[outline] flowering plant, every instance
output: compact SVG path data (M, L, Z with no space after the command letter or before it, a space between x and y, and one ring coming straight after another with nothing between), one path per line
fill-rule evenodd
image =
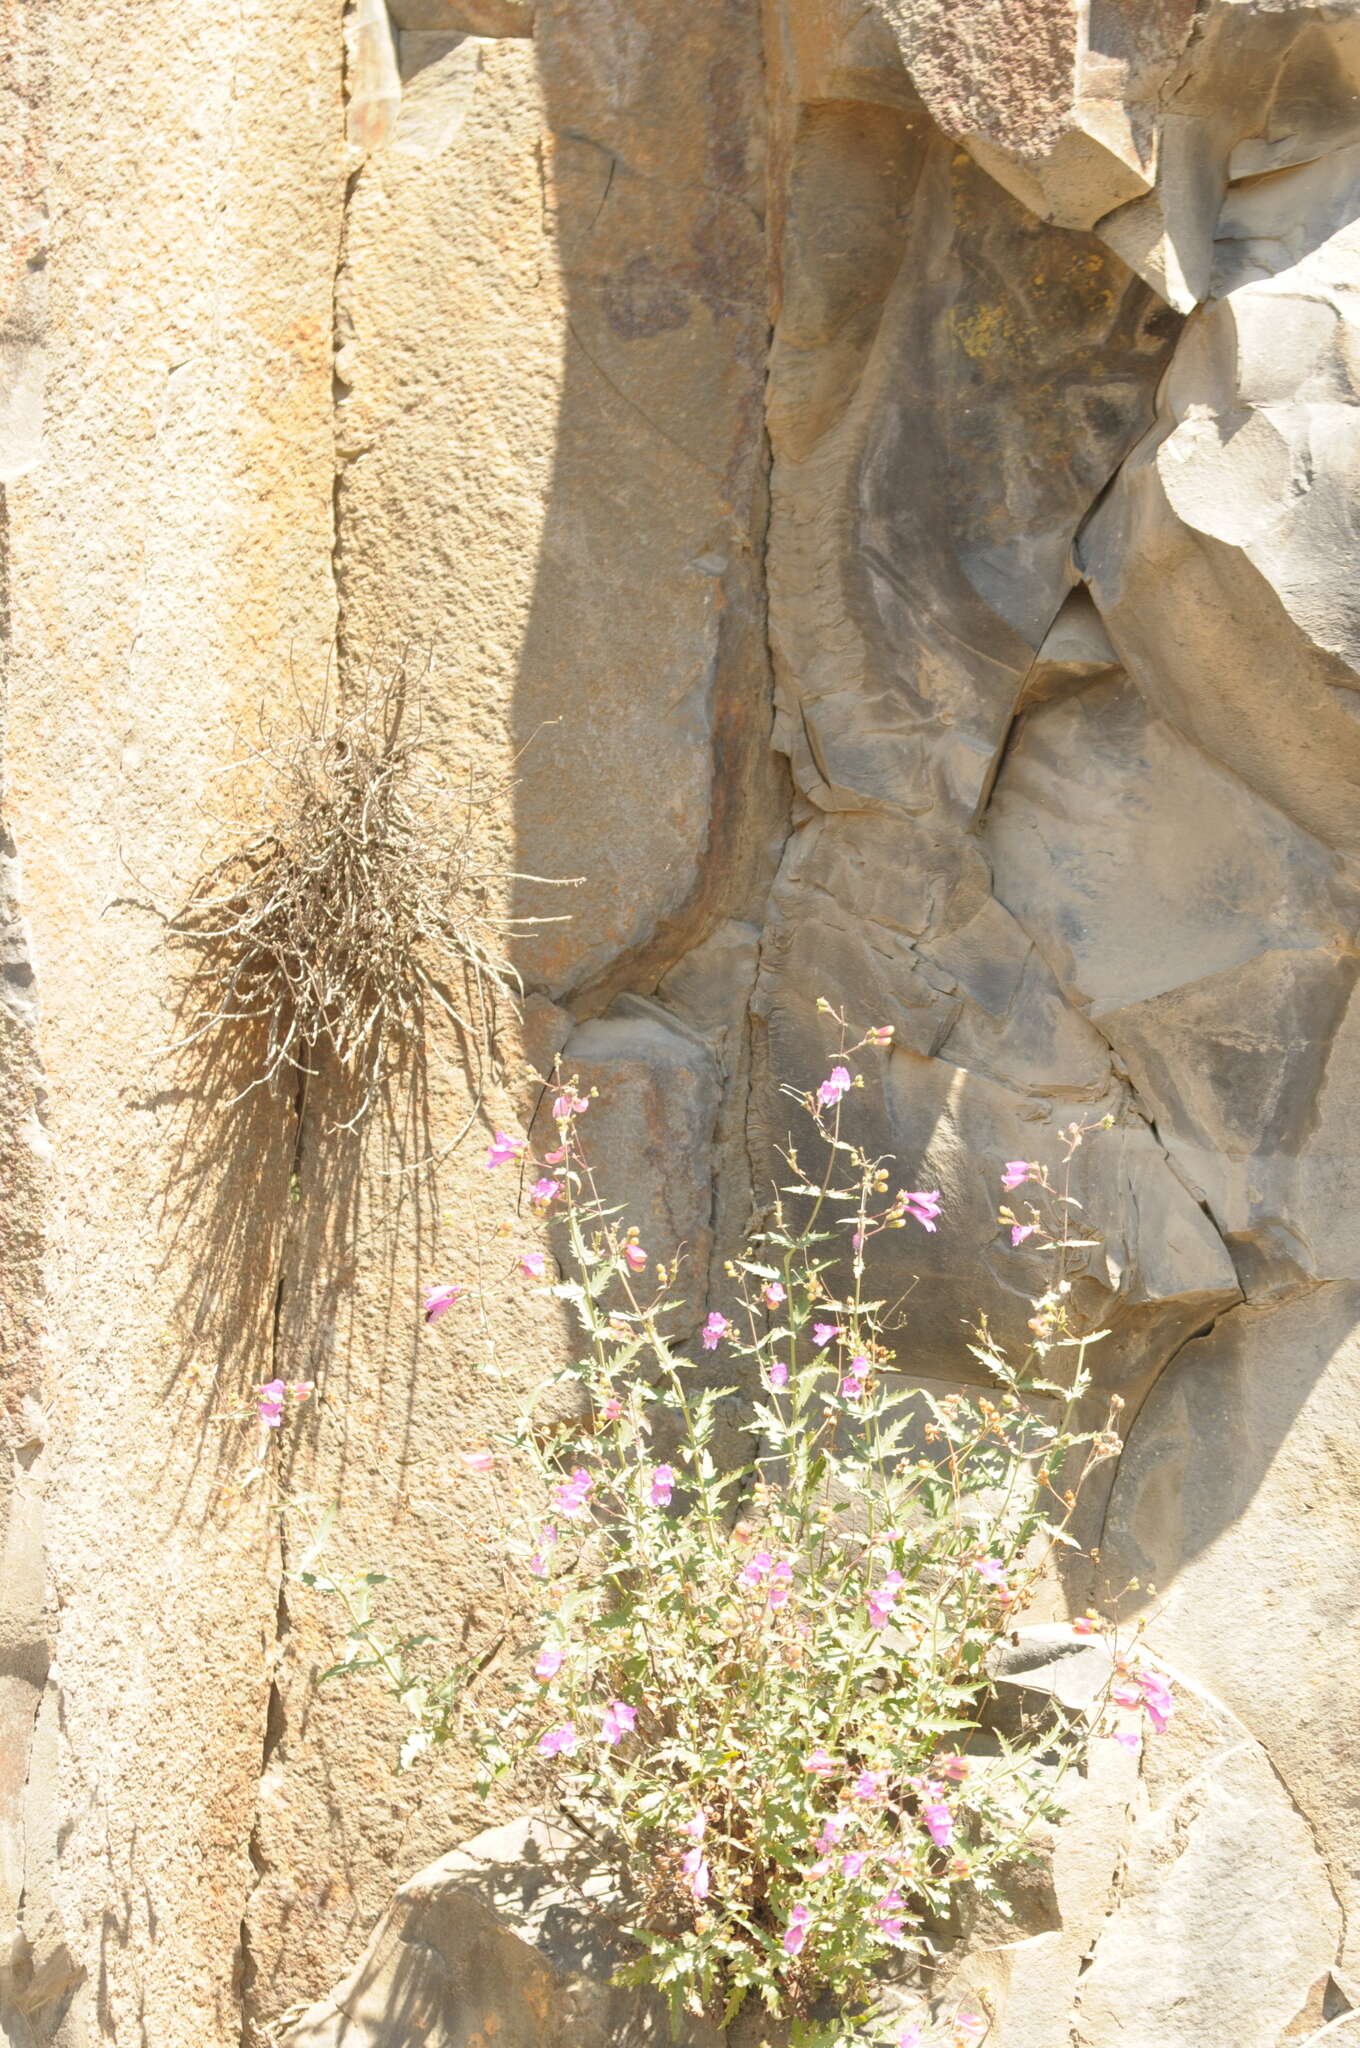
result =
M575 1319L579 1357L555 1376L578 1380L577 1420L546 1429L531 1411L498 1443L468 1452L500 1505L521 1672L491 1714L454 1678L417 1683L351 1615L352 1667L378 1671L412 1709L408 1755L474 1718L487 1788L526 1767L551 1780L561 1811L613 1849L636 1951L626 1979L661 1987L674 2007L724 2022L754 1998L806 2043L925 2039L916 2021L888 2023L876 1990L886 1968L911 1976L964 1892L1006 1907L1006 1871L1034 1852L1036 1823L1058 1815L1062 1778L1102 1724L1127 1738L1133 1708L1162 1726L1171 1703L1159 1679L1125 1662L1095 1716L1043 1711L1007 1731L989 1713L1000 1651L1030 1603L1053 1544L1066 1544L1081 1476L1117 1443L1074 1426L1089 1380L1086 1351L1105 1332L1081 1332L1071 1301L1074 1199L1033 1162L1007 1162L1003 1191L1026 1190L1025 1222L1002 1210L1015 1244L1045 1258L1025 1359L1014 1363L983 1323L971 1348L974 1390L941 1396L902 1380L889 1339L895 1313L869 1283L875 1242L888 1230L940 1228L939 1192L902 1189L841 1130L854 1061L891 1037L877 1030L853 1044L841 1019L839 1051L825 1081L798 1101L825 1156L814 1175L794 1150L767 1224L728 1270L731 1297L702 1316L692 1357L676 1343L687 1314L679 1283L599 1199L581 1139L589 1103L571 1082L553 1103L556 1143L533 1199L560 1217L564 1271L543 1290ZM493 1170L525 1149L498 1132L487 1163ZM1076 1124L1065 1135L1068 1162L1087 1132Z

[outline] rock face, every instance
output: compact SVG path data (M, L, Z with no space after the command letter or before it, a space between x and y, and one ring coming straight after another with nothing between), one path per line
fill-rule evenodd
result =
M622 0L0 1L0 627L5 657L0 864L0 1397L0 2037L31 2044L257 2048L353 1965L400 1880L484 1824L465 1755L393 1781L395 1725L313 1685L331 1623L293 1587L298 1496L336 1502L344 1560L395 1567L399 1618L455 1637L495 1611L482 1482L461 1461L519 1390L481 1377L472 1315L421 1329L418 1284L517 1256L537 1228L482 1165L486 1138L544 1113L519 1056L597 1087L598 1170L658 1257L683 1249L696 1307L714 1295L787 1131L779 1082L815 1079L826 1055L818 997L896 1033L891 1057L848 1107L868 1145L944 1196L947 1228L892 1240L913 1299L902 1364L940 1384L967 1371L959 1323L983 1305L1003 1332L1024 1320L1034 1267L996 1225L997 1162L1054 1155L1063 1124L1111 1120L1077 1155L1106 1392L1124 1396L1128 1441L1101 1516L1102 1571L1184 1678L1187 1707L1156 1758L1092 1769L1032 1927L978 1940L969 1980L1005 2048L1263 2048L1348 2037L1360 1999L1354 1601L1360 1066L1356 1002L1360 627L1350 555L1360 496L1360 10L1328 0ZM490 1060L450 1040L365 1134L324 1072L292 1099L248 1097L178 1055L180 985L163 923L233 815L250 745L404 659L427 670L420 712L493 872L528 1000ZM492 1335L529 1378L556 1339L529 1292L506 1289ZM277 1374L317 1392L261 1459L250 1389ZM393 2033L390 1919L363 1995L374 2042Z

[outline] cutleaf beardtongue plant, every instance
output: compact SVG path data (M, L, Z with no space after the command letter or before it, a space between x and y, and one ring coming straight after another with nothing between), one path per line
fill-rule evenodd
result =
M1025 1359L1013 1362L981 1321L969 1370L984 1385L943 1399L910 1384L885 1332L902 1324L867 1279L876 1240L889 1229L949 1227L938 1191L892 1191L890 1172L841 1129L866 1057L890 1040L883 1028L858 1040L830 1009L840 1036L826 1078L798 1102L824 1161L811 1172L791 1145L769 1225L730 1267L725 1308L687 1310L673 1271L649 1267L597 1195L577 1127L589 1105L568 1082L553 1104L563 1277L543 1291L567 1307L579 1329L579 1358L553 1377L578 1380L580 1422L548 1431L528 1412L478 1466L498 1502L543 1501L504 1530L508 1633L521 1645L510 1707L467 1681L478 1665L419 1682L374 1641L366 1603L358 1645L340 1669L372 1670L406 1701L415 1723L404 1756L473 1724L484 1761L483 1790L530 1765L536 1789L548 1778L562 1812L612 1849L636 1956L624 1977L664 1989L675 2009L725 2021L755 1998L805 2045L958 2040L965 2021L882 2004L884 1972L923 1985L932 1942L964 1892L1006 1907L1006 1871L1033 1853L1035 1825L1060 1813L1062 1780L1091 1741L1164 1727L1174 1705L1164 1681L1137 1656L1120 1656L1108 1698L1084 1720L1054 1708L1009 1737L988 1724L997 1652L1026 1609L1054 1544L1073 1544L1068 1527L1083 1474L1118 1447L1112 1428L1081 1434L1072 1420L1089 1386L1086 1352L1104 1333L1078 1329L1068 1271L1090 1240L1075 1237L1069 1163L1089 1129L1068 1127L1061 1187L1034 1161L995 1164L1004 1194L1025 1190L1027 1231L1007 1257L1044 1262ZM738 1410L752 1447L744 1463L718 1463L719 1406ZM507 1164L525 1148L498 1132L488 1165ZM697 1326L692 1358L672 1334Z

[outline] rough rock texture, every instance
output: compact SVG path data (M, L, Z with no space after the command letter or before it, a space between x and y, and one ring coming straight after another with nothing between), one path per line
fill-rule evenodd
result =
M608 1979L625 1952L608 1930L609 1876L584 1861L565 1831L522 1820L481 1834L403 1885L348 1980L285 2032L280 2048L389 2048L397 2041L495 2044L497 2048L658 2048L674 2039L664 2003L655 1993L613 1989ZM718 2048L719 2036L698 2022L683 2037L687 2048Z
M996 1225L997 1161L1050 1155L1071 1118L1113 1120L1080 1154L1077 1190L1100 1240L1083 1285L1112 1332L1099 1371L1127 1403L1128 1444L1104 1516L1102 1567L1187 1684L1175 1735L1142 1761L1095 1765L1023 1928L978 1931L968 1979L1006 2048L1274 2048L1355 2033L1356 1933L1355 1332L1360 1315L1360 1054L1356 1009L1360 636L1351 557L1359 488L1360 10L1330 0L749 0L243 0L0 0L0 635L5 659L0 864L0 1559L0 2033L23 2045L254 2048L355 1962L398 1882L483 1824L465 1755L391 1778L397 1722L314 1685L334 1624L288 1577L303 1537L285 1497L338 1503L337 1561L396 1566L401 1621L482 1636L498 1611L483 1484L460 1460L520 1389L482 1378L474 1313L419 1324L418 1283L472 1269L497 1282L496 1347L530 1369L554 1339L514 1260L537 1228L482 1160L488 1131L532 1127L553 1061L593 1087L600 1175L659 1254L684 1246L696 1306L714 1293L787 1128L780 1080L809 1081L825 1058L818 994L897 1034L881 1078L851 1099L859 1131L946 1199L947 1229L892 1240L914 1292L902 1363L942 1386L964 1370L959 1322L985 1302L1003 1333L1024 1320L1035 1268ZM502 885L529 1000L480 1063L449 1038L360 1137L333 1076L229 1109L234 1077L175 1056L177 980L162 924L232 806L241 739L391 664L428 666L421 711ZM235 1413L274 1371L318 1391L266 1460Z

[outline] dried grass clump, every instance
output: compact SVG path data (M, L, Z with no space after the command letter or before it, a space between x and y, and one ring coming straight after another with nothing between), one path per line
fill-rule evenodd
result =
M328 1056L357 1087L358 1106L344 1121L359 1122L390 1075L423 1053L428 1023L442 1015L456 1027L476 1079L494 1046L497 1003L520 984L503 951L513 920L499 906L511 877L479 857L476 834L485 796L471 778L459 788L443 770L422 730L418 693L401 677L365 689L356 708L331 715L327 702L289 736L268 735L253 756L267 766L259 796L260 830L206 867L168 929L193 958L189 991L192 1020L184 1049L229 1032L249 1052L250 1076L238 1095L315 1074Z

